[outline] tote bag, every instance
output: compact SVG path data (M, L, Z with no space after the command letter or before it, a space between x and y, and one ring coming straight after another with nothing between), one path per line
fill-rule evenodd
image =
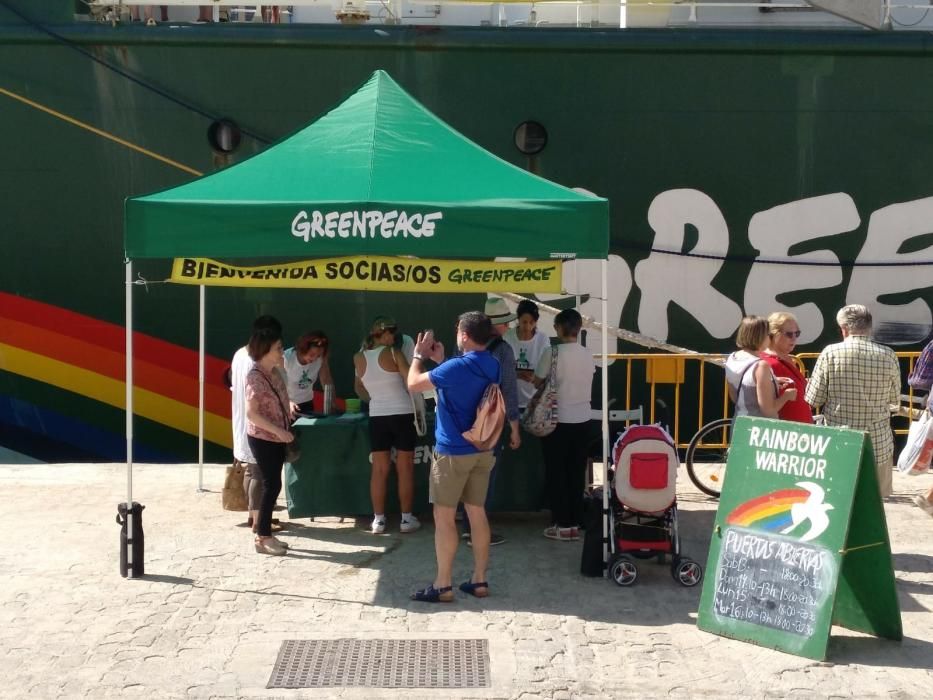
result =
M244 511L248 510L248 499L243 487L244 482L245 470L244 464L235 459L233 465L226 468L225 482L222 491L222 506L224 510L235 511Z
M930 468L933 457L933 417L928 409L923 411L919 419L911 423L908 434L906 444L898 458L897 467L900 472L910 475L917 475L926 473Z
M558 402L556 384L558 346L553 346L552 350L551 363L549 375L546 381L537 391L528 404L521 418L521 424L524 429L531 434L540 437L548 435L555 430L558 420Z

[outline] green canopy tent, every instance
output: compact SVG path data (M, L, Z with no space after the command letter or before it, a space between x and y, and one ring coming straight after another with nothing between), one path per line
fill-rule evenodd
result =
M489 259L499 256L539 259L578 257L603 260L603 319L606 315L608 238L608 204L605 199L571 190L531 174L492 155L441 121L380 70L347 100L315 122L242 163L175 188L125 201L127 408L127 509L132 502L132 265L133 259L208 256L219 258L299 258L333 256L398 255L460 259ZM199 461L203 461L203 418L204 286L201 291ZM603 371L603 402L606 406L608 385ZM604 412L604 442L608 443L608 426ZM603 333L603 354L608 349Z
M127 200L125 210L125 246L128 259L190 256L243 257L277 257L351 255L415 255L420 257L481 258L504 256L531 258L572 257L604 259L608 256L608 208L606 200L576 192L531 174L496 157L453 130L407 94L384 71L377 71L359 91L320 119L263 152L235 166L166 191ZM394 227L390 236L369 226L338 232L336 226L323 235L300 236L292 232L302 210L310 218L315 209L323 214L351 212L406 212L409 219L422 215L412 226ZM414 233L424 228L424 216L435 215L429 235Z

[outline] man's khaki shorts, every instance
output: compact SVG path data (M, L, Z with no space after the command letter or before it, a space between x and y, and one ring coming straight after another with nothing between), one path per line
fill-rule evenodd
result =
M459 501L466 504L484 506L488 488L490 472L495 463L494 452L488 451L464 455L456 455L434 454L429 483L429 500L435 505L456 508Z

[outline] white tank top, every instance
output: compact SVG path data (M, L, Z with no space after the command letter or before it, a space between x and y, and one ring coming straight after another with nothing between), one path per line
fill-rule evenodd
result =
M379 356L385 348L380 347L364 351L365 367L361 380L370 397L369 412L370 416L386 416L413 413L413 406L407 389L405 379L397 372L388 372L379 365Z

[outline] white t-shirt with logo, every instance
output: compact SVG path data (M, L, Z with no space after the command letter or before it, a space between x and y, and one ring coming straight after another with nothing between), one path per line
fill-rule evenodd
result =
M503 336L504 340L511 346L516 359L516 370L526 370L535 371L542 356L550 347L550 337L537 330L529 340L518 339L516 328L509 328ZM520 408L526 407L536 390L534 383L518 378L517 384L518 390L518 403Z
M591 420L591 399L593 375L595 371L595 364L591 351L578 343L562 343L558 346L557 361L557 369L558 423L582 423ZM537 377L545 378L549 376L552 352L548 351L542 355L535 373Z
M300 363L296 349L292 347L286 350L284 354L284 361L287 378L287 387L289 398L292 402L300 404L313 400L313 387L318 377L323 361L323 357L319 357L306 365Z

